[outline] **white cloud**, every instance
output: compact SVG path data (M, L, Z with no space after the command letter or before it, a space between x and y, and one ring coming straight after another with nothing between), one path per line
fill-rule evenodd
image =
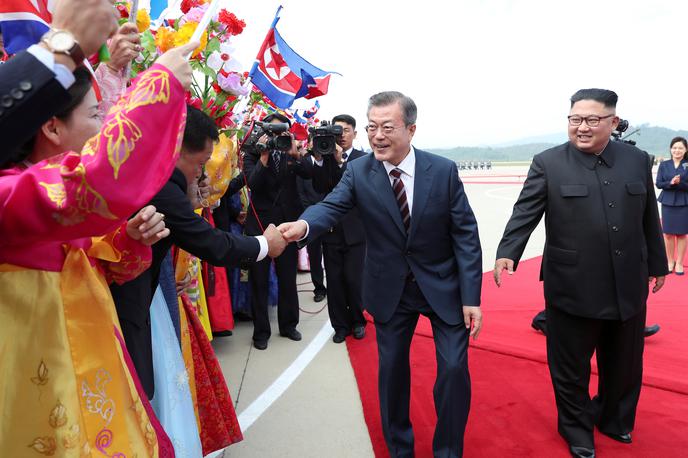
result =
M455 1L426 0L417 2L360 0L328 2L286 0L278 27L285 41L314 65L344 74L332 77L329 94L322 98L320 117L329 118L339 113L351 113L364 126L367 97L381 90L399 90L414 98L420 111L414 144L420 147L448 147L460 145L491 144L564 130L569 96L580 87L605 87L619 92L618 114L636 124L647 123L675 128L688 128L684 111L688 105L685 54L687 5L677 0L647 1L580 0L576 2L534 0L514 1L503 0ZM244 33L233 41L240 62L252 62L280 2L268 0L257 2L226 2L226 7L248 22ZM360 127L358 139L367 144L364 133Z

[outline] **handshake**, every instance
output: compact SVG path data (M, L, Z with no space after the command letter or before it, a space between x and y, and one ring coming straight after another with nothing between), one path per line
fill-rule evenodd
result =
M283 223L276 227L274 224L270 224L266 229L263 234L267 241L268 245L268 255L272 258L279 257L286 248L289 243L303 239L306 235L308 226L304 220L299 220L294 222L289 222Z

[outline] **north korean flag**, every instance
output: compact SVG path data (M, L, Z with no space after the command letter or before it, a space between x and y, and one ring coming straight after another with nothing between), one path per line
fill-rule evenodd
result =
M53 1L45 0L1 0L0 5L0 30L2 34L5 50L10 54L14 54L27 48L33 44L38 43L43 35L49 30L49 25L52 20L52 11Z
M327 94L330 76L333 72L322 70L309 63L289 47L277 31L276 24L280 17L276 16L249 74L254 85L260 89L277 107L284 109L290 107L294 100L301 97L312 98Z

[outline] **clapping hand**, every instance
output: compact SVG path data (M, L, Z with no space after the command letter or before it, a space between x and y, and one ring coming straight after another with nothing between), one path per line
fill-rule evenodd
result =
M670 185L677 185L680 181L680 175L677 175L673 177L670 183Z
M265 230L263 234L267 240L268 246L268 257L275 258L282 254L282 253L286 248L289 242L283 238L282 234L277 229L274 224L270 224Z
M157 212L155 206L149 205L140 210L134 217L127 222L126 231L128 236L134 240L138 241L144 245L149 246L170 235L170 230L165 227L164 218L163 214Z

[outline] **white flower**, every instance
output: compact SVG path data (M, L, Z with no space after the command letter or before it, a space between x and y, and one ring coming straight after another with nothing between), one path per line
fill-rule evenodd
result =
M220 51L213 51L207 59L207 63L214 71L218 72L222 69L227 72L242 72L242 65L235 59L232 56L235 50L232 46L227 43L220 43Z

